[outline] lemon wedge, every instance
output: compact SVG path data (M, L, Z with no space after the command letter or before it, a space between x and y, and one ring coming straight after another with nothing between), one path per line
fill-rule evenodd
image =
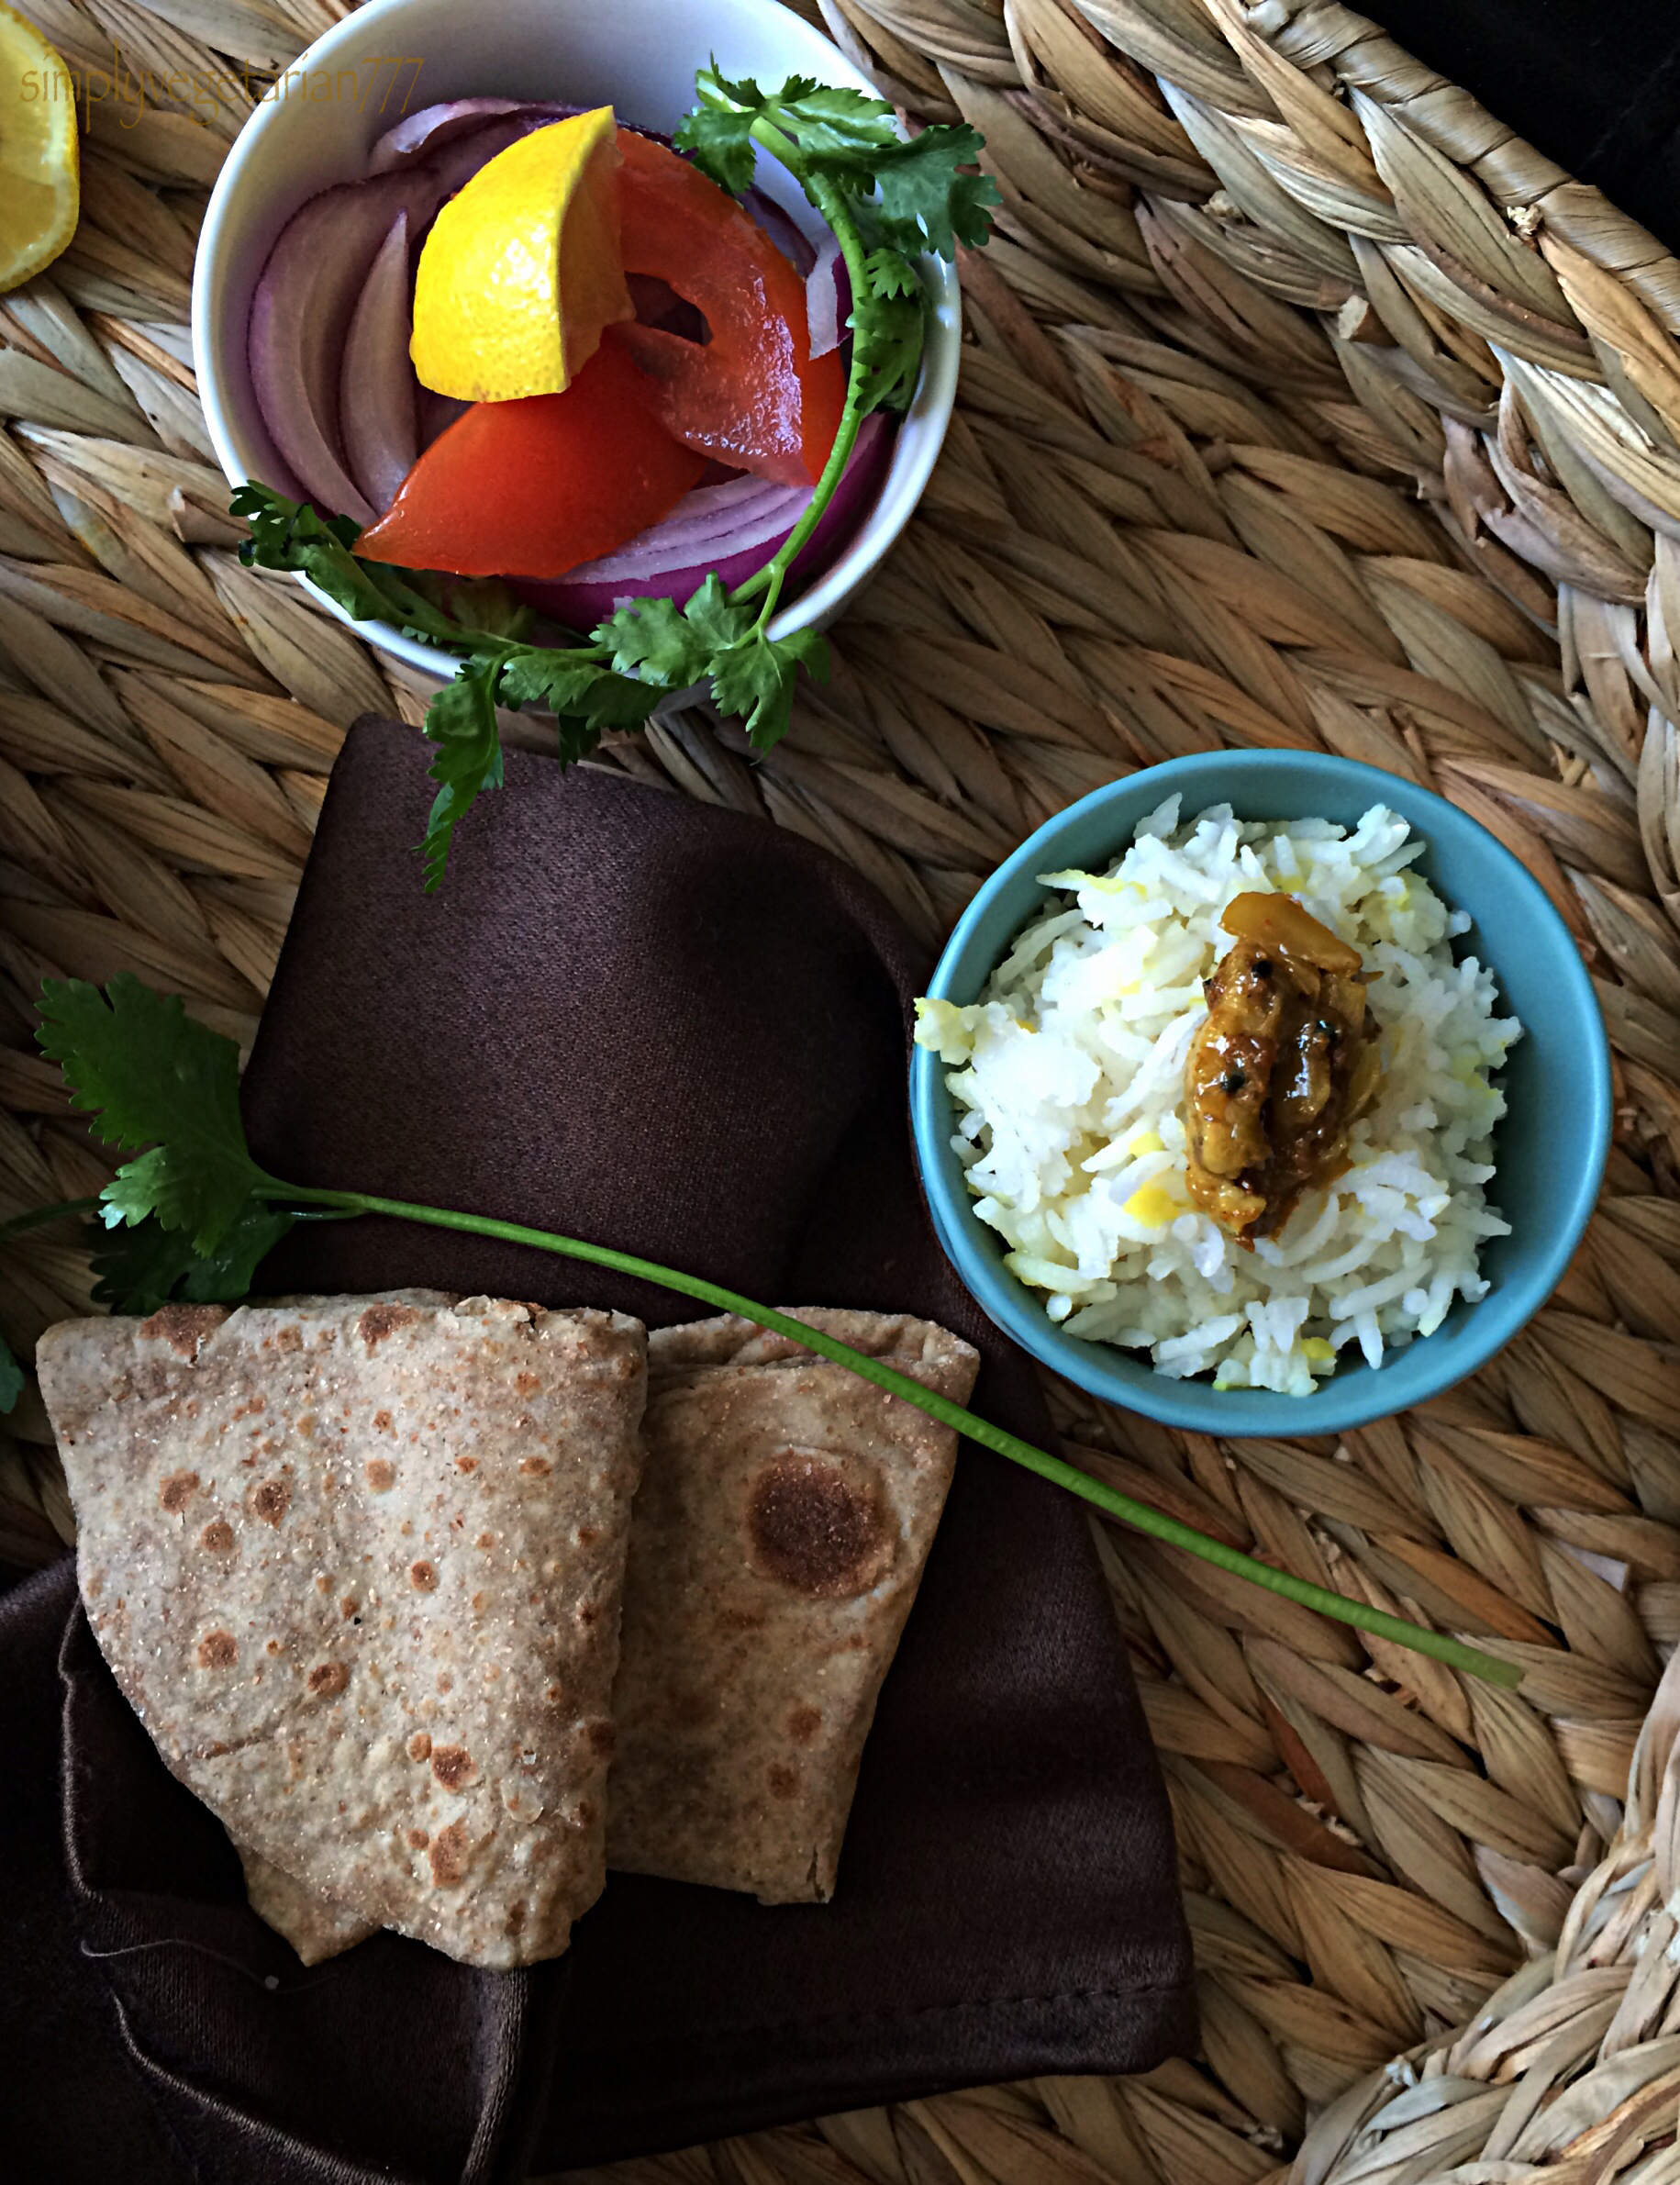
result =
M79 213L79 158L75 117L75 88L68 66L31 23L9 7L0 4L0 293L17 287L55 260L73 238Z
M423 249L417 268L410 354L420 383L439 393L466 401L498 401L563 391L596 351L605 327L635 316L622 270L615 175L618 162L614 110L604 107L536 129L488 162L439 212Z

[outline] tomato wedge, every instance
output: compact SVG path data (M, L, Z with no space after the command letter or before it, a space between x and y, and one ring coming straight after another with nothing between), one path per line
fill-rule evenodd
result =
M740 204L683 157L651 138L619 128L622 259L626 273L657 276L704 316L710 339L702 344L654 328L627 323L608 330L607 342L631 354L647 377L651 407L673 439L722 463L791 485L814 485L832 447L844 405L846 375L838 350L811 360L805 284L787 259Z
M706 458L662 430L650 413L642 377L628 352L602 347L562 393L476 404L445 430L411 468L386 514L362 533L354 551L367 559L467 575L553 578L612 551L664 517L706 473Z

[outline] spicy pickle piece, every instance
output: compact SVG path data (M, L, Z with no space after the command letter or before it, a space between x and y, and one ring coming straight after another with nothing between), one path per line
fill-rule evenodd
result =
M1342 1173L1349 1126L1373 1103L1380 1082L1374 1046L1378 1030L1367 1013L1362 956L1287 896L1251 892L1232 899L1220 921L1235 942L1204 983L1209 1015L1191 1043L1185 1067L1187 1187L1192 1201L1243 1244L1283 1229L1304 1190Z

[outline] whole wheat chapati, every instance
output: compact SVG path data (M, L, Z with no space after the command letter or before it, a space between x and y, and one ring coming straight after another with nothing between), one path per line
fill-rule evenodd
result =
M621 1663L613 1698L617 1734L608 1819L609 1867L753 1892L766 1904L829 1900L865 1738L940 1515L955 1461L955 1435L910 1405L793 1343L730 1316L659 1331L650 1336L646 1466L636 1502L625 1591ZM960 1402L970 1393L979 1363L973 1348L937 1326L907 1317L813 1309L795 1315Z
M343 1912L414 1935L468 1963L505 1968L554 1956L601 1887L609 1706L630 1499L640 1466L646 1340L640 1323L617 1314L394 1296L241 1308L170 1306L150 1319L63 1322L41 1338L37 1363L76 1510L80 1584L99 1645L170 1767L219 1817L238 1843Z

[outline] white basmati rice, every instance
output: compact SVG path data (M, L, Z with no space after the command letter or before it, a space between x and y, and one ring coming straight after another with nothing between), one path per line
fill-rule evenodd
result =
M1221 805L1180 828L1176 796L1139 824L1131 848L1104 875L1063 871L1040 876L1058 896L1018 936L974 1007L920 1000L916 1041L940 1056L961 1116L956 1148L979 1215L1007 1241L1007 1264L1068 1334L1150 1352L1157 1371L1180 1378L1213 1372L1216 1386L1307 1394L1352 1343L1370 1361L1438 1328L1456 1297L1474 1302L1486 1292L1477 1264L1483 1239L1509 1232L1484 1193L1493 1176L1490 1138L1506 1103L1491 1081L1521 1028L1496 1014L1494 975L1473 959L1455 962L1450 942L1470 924L1408 868L1424 848L1395 812L1374 806L1352 832L1322 819L1245 824ZM1291 894L1364 957L1384 1072L1378 1101L1352 1130L1349 1169L1331 1186L1307 1193L1281 1234L1244 1249L1188 1199L1183 1086L1186 1051L1206 1013L1201 982L1230 942L1218 921L1236 894L1272 889Z

